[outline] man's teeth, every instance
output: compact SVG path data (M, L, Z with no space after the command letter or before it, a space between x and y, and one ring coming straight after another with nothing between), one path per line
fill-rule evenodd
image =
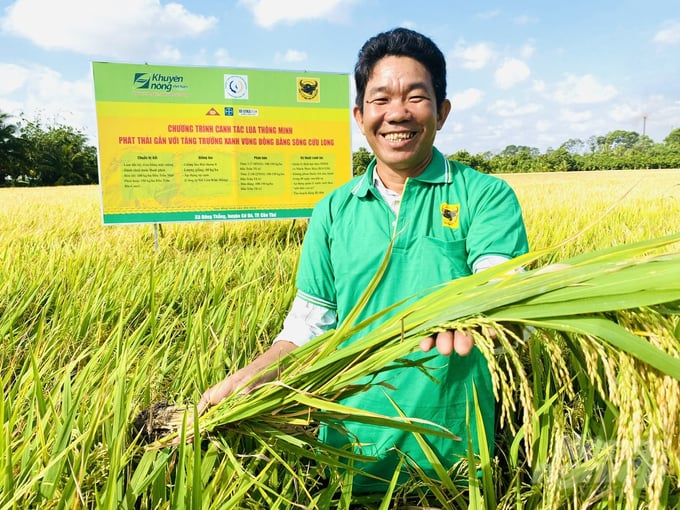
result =
M413 132L410 132L406 133L389 133L384 135L385 138L389 141L393 142L405 140L412 138L415 134Z

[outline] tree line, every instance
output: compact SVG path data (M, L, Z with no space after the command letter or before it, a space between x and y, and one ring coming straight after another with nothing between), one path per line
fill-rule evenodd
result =
M93 184L98 183L97 149L88 143L87 136L78 130L68 126L60 125L45 127L38 120L34 121L23 119L17 124L11 123L8 114L0 112L0 186L13 186L22 185L39 186Z
M665 168L680 169L680 128L676 128L669 133L662 143L655 143L650 137L633 131L615 130L603 136L592 136L586 140L576 139L569 139L556 149L549 148L543 154L538 148L521 145L509 145L498 153L487 152L472 154L464 149L447 156L449 159L459 161L486 173L515 173L639 169L656 169ZM366 148L361 148L353 154L353 166L354 176L363 173L373 156Z
M549 149L542 153L536 147L509 145L498 153L487 152L472 154L463 149L447 156L450 159L460 161L486 173L510 173L669 168L680 168L680 127L671 131L662 143L655 143L650 137L631 131L615 130L603 136L592 136L586 140L570 139L555 149ZM12 123L9 115L0 111L0 186L39 186L93 184L98 183L97 149L88 143L88 137L76 128L62 125L44 126L39 121L22 119L17 123ZM373 156L366 148L360 147L352 156L353 174L358 175L364 173Z

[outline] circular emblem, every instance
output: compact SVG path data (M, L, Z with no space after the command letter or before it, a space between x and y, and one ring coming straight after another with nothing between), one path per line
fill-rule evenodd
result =
M248 91L247 79L242 76L238 75L232 75L230 76L225 76L225 80L224 84L225 88L225 94L227 97L238 98L246 98Z

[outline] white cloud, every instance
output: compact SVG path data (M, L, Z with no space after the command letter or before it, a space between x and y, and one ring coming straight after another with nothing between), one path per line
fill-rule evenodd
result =
M521 16L516 16L513 20L514 23L518 25L525 25L529 24L538 23L539 19L538 18L526 15L519 15Z
M451 52L450 59L459 62L463 68L475 70L484 68L491 60L494 56L494 52L491 46L488 43L482 42L477 44L466 46L462 43L458 43L455 49Z
M553 125L551 121L545 120L538 120L536 123L536 127L537 131L541 132L545 132L551 129Z
M528 103L520 106L515 100L497 100L488 110L502 117L512 117L531 114L542 110L543 106L536 103Z
M462 111L474 107L481 101L483 94L481 90L473 88L469 88L461 92L453 95L451 99L453 111Z
M252 61L234 58L228 50L224 48L218 48L212 52L212 59L208 58L207 61L204 59L197 61L194 65L214 65L224 67L255 67Z
M221 48L214 51L215 63L218 66L223 66L228 67L234 65L234 60L231 56L228 50Z
M29 73L26 68L14 64L4 63L0 63L0 76L2 76L2 80L0 80L0 95L5 95L13 93L25 85L28 79Z
M481 12L477 15L478 18L483 19L491 19L497 17L501 14L501 11L498 9L494 10L493 10Z
M40 119L43 123L48 125L53 123L67 125L83 131L89 138L94 138L96 134L96 122L94 110L94 95L89 65L85 78L73 81L67 80L58 72L50 68L42 66L23 67L10 64L0 64L0 73L4 73L7 69L12 69L13 75L21 77L21 85L18 89L12 90L6 89L0 90L0 102L2 110L17 117L23 114L28 120Z
M607 113L609 118L622 129L634 130L642 134L643 132L658 141L662 140L674 129L680 126L680 101L673 102L672 99L657 95L652 95L633 102L624 102L612 106Z
M497 86L503 89L507 89L527 79L530 75L530 69L523 61L516 59L508 59L495 71L495 79Z
M163 45L158 48L158 57L163 61L179 62L182 57L181 52L176 48L172 46L168 45Z
M284 2L277 0L239 0L239 4L243 5L254 15L256 24L265 28L270 28L281 22L292 22L310 20L317 20L336 21L343 16L348 7L357 2L357 0L288 0Z
M191 13L178 3L161 4L159 0L58 0L17 0L5 10L6 15L0 22L2 29L11 34L27 39L41 48L51 50L66 50L89 55L104 55L123 58L145 55L171 60L178 60L181 54L171 43L178 38L198 36L213 28L218 20L214 17L204 16Z
M597 79L590 75L577 76L569 74L564 80L557 85L555 92L553 96L556 101L562 104L588 104L608 101L619 93L614 86L600 83Z
M453 133L463 133L464 131L464 124L460 122L454 122L452 128Z
M661 45L676 45L680 43L680 21L671 20L666 22L663 27L655 35L653 39L654 42Z
M307 60L308 56L306 52L290 49L283 54L277 53L276 60L283 61L291 63L303 62Z
M530 42L525 43L520 50L520 56L524 59L530 59L534 54L536 49L534 44L532 41L528 41Z
M592 112L588 110L584 111L576 111L564 108L560 110L560 120L572 123L580 123L591 119L593 116Z
M500 125L500 129L508 131L514 131L520 128L524 125L523 121L519 119L505 119Z
M614 120L618 122L627 122L636 119L642 118L643 114L640 107L634 108L627 104L621 104L619 105L615 105L609 112L609 116Z
M540 93L544 91L545 91L546 87L545 81L541 80L534 80L532 83L531 89L536 92Z
M562 138L561 142L565 141L569 138L580 138L584 136L591 136L596 133L605 134L609 129L602 124L602 123L593 122L592 119L587 121L575 122L570 123ZM571 132L571 135L565 134Z

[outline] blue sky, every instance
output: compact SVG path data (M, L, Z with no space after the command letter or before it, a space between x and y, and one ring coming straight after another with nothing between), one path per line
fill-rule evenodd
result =
M325 0L213 0L168 2L164 0L0 0L0 111L52 123L72 125L96 140L91 61L300 70L351 73L358 50L368 37L397 26L407 26L432 37L448 58L448 94L454 109L437 139L437 147L449 154L464 148L470 152L499 151L511 144L533 146L543 151L573 138L585 139L619 129L644 132L659 143L680 124L680 5L677 0L640 0L550 2L534 0L520 2L439 0L435 1ZM366 145L359 130L352 129L353 149Z

